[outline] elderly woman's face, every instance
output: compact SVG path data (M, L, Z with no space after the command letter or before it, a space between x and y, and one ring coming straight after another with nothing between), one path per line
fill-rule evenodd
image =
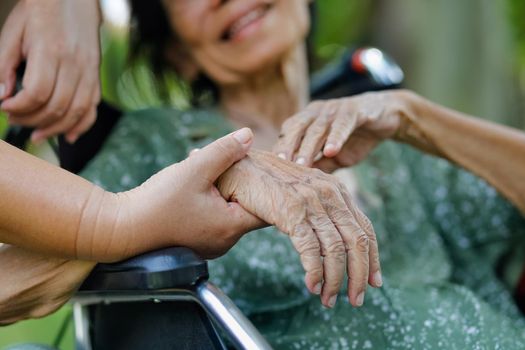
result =
M292 48L304 39L309 28L308 7L308 0L164 0L169 19L178 39L185 45L200 69L218 83L234 83L250 74L266 69L276 63Z

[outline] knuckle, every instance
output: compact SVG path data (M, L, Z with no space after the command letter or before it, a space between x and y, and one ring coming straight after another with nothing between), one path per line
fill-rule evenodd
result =
M72 118L77 119L81 117L86 115L86 114L89 110L89 106L87 105L76 105L78 106L74 106L71 111L70 114Z
M338 226L354 228L352 227L358 227L357 224L351 214L348 210L347 208L342 208L340 203L337 203L333 205L332 215L331 215L335 223L336 221Z
M75 60L75 62L79 54L78 55L78 50L76 50L76 45L70 42L65 38L61 37L63 38L57 38L54 43L53 46L54 50L57 55L59 59L68 61L71 60Z
M338 239L331 242L326 246L325 250L327 255L329 255L333 257L335 257L344 261L346 256L346 250L342 240Z
M374 231L373 225L370 219L365 215L361 213L359 213L361 224L365 232L369 232L369 238L372 240L376 240L375 229Z
M320 248L319 244L316 240L310 239L304 239L297 242L297 251L302 255L305 257L319 257L320 255Z
M36 86L32 87L31 86L27 88L27 95L29 100L33 103L41 105L47 102L48 97L47 96L47 92L44 88L40 86Z
M363 232L361 231L357 236L355 239L355 243L356 249L360 252L368 252L369 248L369 239L367 235Z
M295 239L299 240L303 239L308 236L308 231L306 228L306 224L300 223L302 224L299 224L295 225L292 231L290 236Z
M49 121L56 121L60 119L64 115L64 111L62 108L58 107L54 107L47 110L45 119Z
M307 190L303 192L302 196L303 207L306 208L311 207L313 203L317 202L319 198L317 193L316 192L316 191L311 188L307 188ZM306 184L308 186L310 186L307 179L306 182L305 180Z
M337 198L337 195L339 191L338 187L334 184L330 182L324 181L323 182L319 187L319 190L318 188L320 198L333 200Z

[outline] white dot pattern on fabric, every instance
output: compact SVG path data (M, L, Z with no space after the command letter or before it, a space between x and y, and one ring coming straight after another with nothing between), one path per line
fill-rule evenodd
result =
M346 300L342 291L335 309L329 310L322 307L317 297L310 295L304 286L302 269L298 257L286 236L271 227L247 234L228 254L209 263L211 280L218 284L253 321L276 349L525 349L525 323L512 301L511 293L494 272L501 255L513 248L514 241L525 238L525 222L517 211L482 180L441 160L426 156L398 144L384 143L367 161L354 169L359 182L359 201L372 221L378 236L385 285L379 289L368 288L363 308L355 309ZM121 191L138 185L161 168L184 159L191 149L202 146L229 131L228 125L215 113L208 111L178 113L170 110L148 110L125 116L98 157L83 171L83 176L110 190Z

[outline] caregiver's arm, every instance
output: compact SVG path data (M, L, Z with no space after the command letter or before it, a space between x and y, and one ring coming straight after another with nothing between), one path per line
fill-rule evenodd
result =
M306 168L278 158L270 153L252 150L247 157L237 163L221 176L218 182L218 187L224 197L237 201L246 209L267 222L276 226L282 231L289 235L294 246L300 255L301 261L306 272L305 279L306 285L312 293L320 294L324 306L333 307L344 276L348 273L348 296L354 307L362 305L367 282L376 287L382 284L377 243L373 227L368 219L353 202L344 185L336 178L317 169Z
M31 318L43 317L55 311L68 301L91 271L96 263L77 260L65 260L42 255L9 245L2 245L0 249L0 279L2 283L0 290L0 326Z
M325 157L315 164L328 170L353 165L365 158L372 149L385 139L391 139L410 144L425 152L445 158L482 177L525 213L525 133L514 129L469 116L433 103L412 92L404 90L369 93L352 97L312 103L306 110L287 120L283 126L281 137L275 151L283 157L308 165L312 165L317 154L322 152Z
M226 252L244 233L262 225L260 221L235 203L228 203L222 198L212 183L236 161L244 157L252 142L252 135L250 129L242 129L209 145L196 155L159 172L141 186L129 191L116 194L110 193L81 178L14 148L0 141L0 241L35 251L62 257L107 262L119 260L147 251L167 246L182 245L193 249L205 257L216 256Z

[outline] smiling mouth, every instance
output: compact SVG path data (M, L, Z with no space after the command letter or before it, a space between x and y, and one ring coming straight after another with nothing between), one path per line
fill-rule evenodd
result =
M270 4L265 4L254 9L243 16L231 24L226 30L222 37L222 41L229 41L235 39L243 30L259 20L267 13L270 8Z

